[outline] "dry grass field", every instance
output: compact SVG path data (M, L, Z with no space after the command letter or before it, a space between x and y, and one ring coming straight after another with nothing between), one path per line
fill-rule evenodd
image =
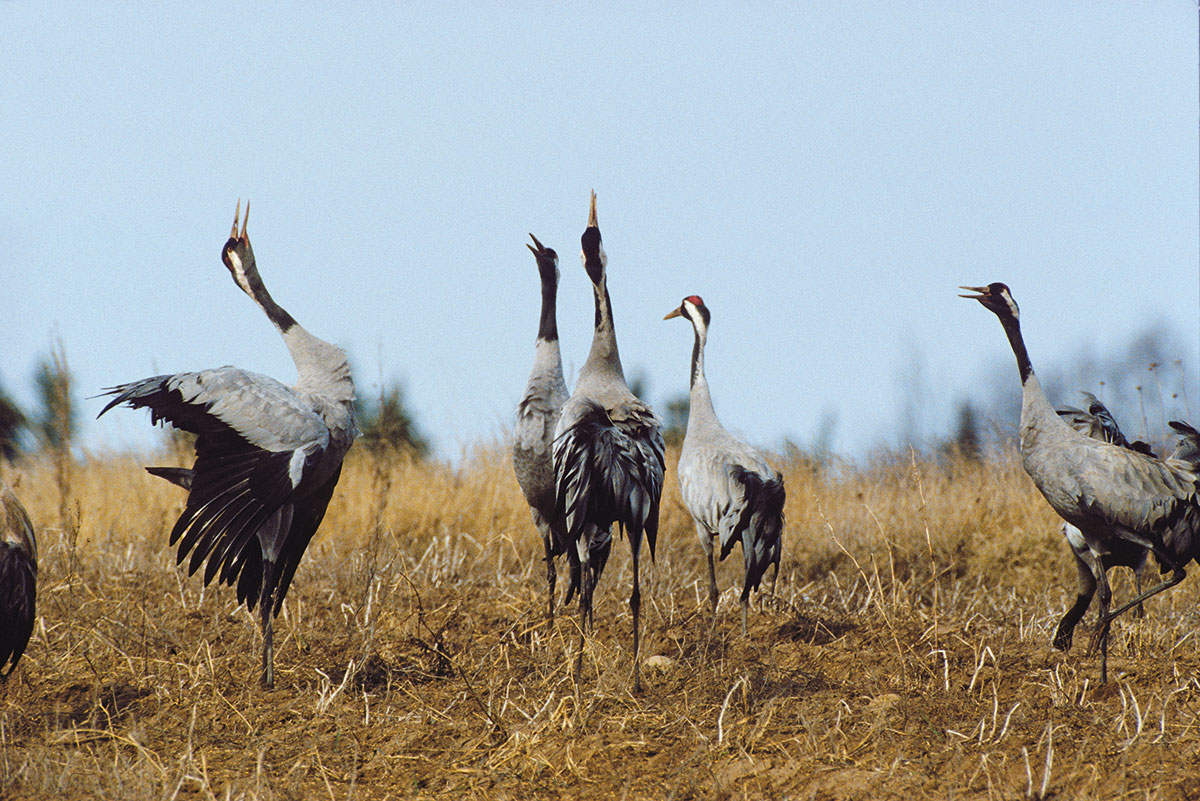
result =
M577 682L570 669L578 638L574 613L547 623L541 548L503 446L470 454L458 469L353 450L323 526L303 562L276 628L277 690L258 689L260 641L255 619L235 604L229 588L206 588L177 568L166 535L183 502L180 490L140 470L157 459L93 456L64 469L32 460L6 472L38 526L41 550L38 624L23 663L0 693L0 797L61 799L699 798L881 799L970 798L1200 798L1200 664L1194 580L1149 603L1146 618L1120 620L1114 628L1109 685L1097 685L1098 661L1085 654L1090 614L1067 656L1048 647L1054 625L1074 595L1075 572L1054 516L1012 457L993 462L896 460L863 470L784 462L789 501L784 560L776 591L755 599L749 639L741 638L737 603L740 551L720 566L721 609L710 630L703 563L669 463L657 560L646 568L643 591L644 693L630 693L629 549L619 541L597 593L596 623ZM1115 570L1118 598L1131 592L1129 576Z

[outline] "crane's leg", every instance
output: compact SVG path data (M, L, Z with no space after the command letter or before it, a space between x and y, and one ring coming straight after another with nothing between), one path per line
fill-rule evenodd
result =
M611 528L602 528L593 525L588 527L587 539L588 543L590 578L590 585L593 590L598 584L599 580L607 561L611 546ZM594 607L589 606L589 627L594 630Z
M1097 584L1092 564L1100 565L1089 550L1090 562L1081 554L1075 553L1079 582L1079 591L1075 602L1060 620L1052 642L1054 648L1068 652L1072 643L1074 628L1083 617L1095 593Z
M1110 621L1129 609L1140 604L1145 600L1181 582L1186 576L1185 570L1178 566L1174 568L1171 578L1168 579L1137 596L1108 615Z
M741 601L742 632L743 638L748 638L748 620L749 598L749 587L747 586L742 594Z
M641 692L639 660L640 620L639 554L640 547L640 533L635 539L631 531L630 541L632 548L632 558L633 588L629 603L631 608L633 620L633 692Z
M1108 637L1112 619L1108 614L1112 595L1105 571L1101 570L1097 577L1099 607L1096 628L1093 638L1093 651L1098 643L1101 659L1100 683L1104 685L1107 681L1107 655Z
M718 594L715 570L713 534L704 526L697 521L696 527L698 539L705 554L708 568L709 582L709 597L712 616L710 624L710 630L715 628L719 594Z
M579 623L580 633L576 666L576 673L577 681L581 678L585 637L588 621L591 615L592 593L589 564L589 551L587 538L585 537L575 542L578 561L578 572L580 587L580 619Z
M1148 561L1144 560L1141 564L1133 568L1136 587L1139 596L1143 590L1143 578ZM1145 617L1145 610L1142 602L1137 602L1136 606L1134 609L1134 615L1139 619Z
M715 563L713 549L710 547L707 552L707 556L708 570L710 582L709 591L710 606L712 614L712 620L714 626L715 624L719 597L715 575Z
M556 579L556 571L552 549L553 549L549 527L548 526L542 531L544 545L546 565L546 571L548 586L548 605L547 618L549 622L553 623L554 618L554 614Z
M274 599L269 589L270 583L267 579L269 572L274 566L264 561L264 574L260 598L260 610L262 617L263 641L262 671L261 682L264 689L274 689L273 660L273 615Z

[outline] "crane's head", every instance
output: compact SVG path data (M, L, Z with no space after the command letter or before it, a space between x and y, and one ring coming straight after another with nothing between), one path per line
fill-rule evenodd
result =
M222 250L222 261L229 270L235 281L247 294L254 295L247 276L256 273L254 254L246 232L246 225L248 218L249 203L244 217L241 216L239 199L230 236ZM238 229L239 217L241 224L240 234Z
M551 280L556 284L559 276L558 265L558 257L556 251L550 248L546 248L534 235L529 234L533 244L525 244L535 256L540 275L543 281Z
M960 288L976 294L965 294L960 297L976 300L1003 320L1004 318L1019 319L1019 309L1006 284L997 282L981 287L960 286Z
M595 286L600 286L604 279L607 257L602 244L601 234L598 227L596 209L596 196L593 190L591 197L588 226L581 237L581 258L584 267L590 279Z
M701 297L697 295L685 297L680 306L665 315L664 320L679 317L684 317L691 321L696 328L706 330L711 318L710 313Z

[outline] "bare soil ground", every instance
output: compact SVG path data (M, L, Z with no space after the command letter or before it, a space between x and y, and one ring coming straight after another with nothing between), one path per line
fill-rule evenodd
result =
M666 489L657 559L645 572L643 595L643 693L631 693L628 547L618 541L598 591L595 633L586 642L581 676L571 670L579 637L573 608L547 622L541 547L501 447L471 455L459 469L354 451L321 531L302 564L277 625L277 690L258 689L260 639L255 621L226 588L206 587L175 566L166 535L183 502L181 491L141 472L142 459L94 456L69 466L59 481L53 466L32 461L7 474L38 524L41 552L38 625L22 664L0 692L0 797L50 799L719 798L816 799L1200 798L1200 681L1193 580L1114 626L1109 684L1098 686L1098 661L1085 653L1092 617L1086 618L1068 655L1048 647L1054 625L1074 596L1075 573L1054 517L1014 460L917 462L904 459L863 470L795 463L784 465L789 497L785 562L775 591L757 597L744 639L738 611L739 552L720 566L721 607L712 626L701 553L672 479ZM1127 575L1115 576L1118 598L1132 591Z

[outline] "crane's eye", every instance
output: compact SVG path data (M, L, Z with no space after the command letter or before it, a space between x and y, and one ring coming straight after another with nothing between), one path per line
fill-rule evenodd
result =
M231 239L226 243L222 253L222 261L230 268L240 268L242 261L235 249L235 240Z

